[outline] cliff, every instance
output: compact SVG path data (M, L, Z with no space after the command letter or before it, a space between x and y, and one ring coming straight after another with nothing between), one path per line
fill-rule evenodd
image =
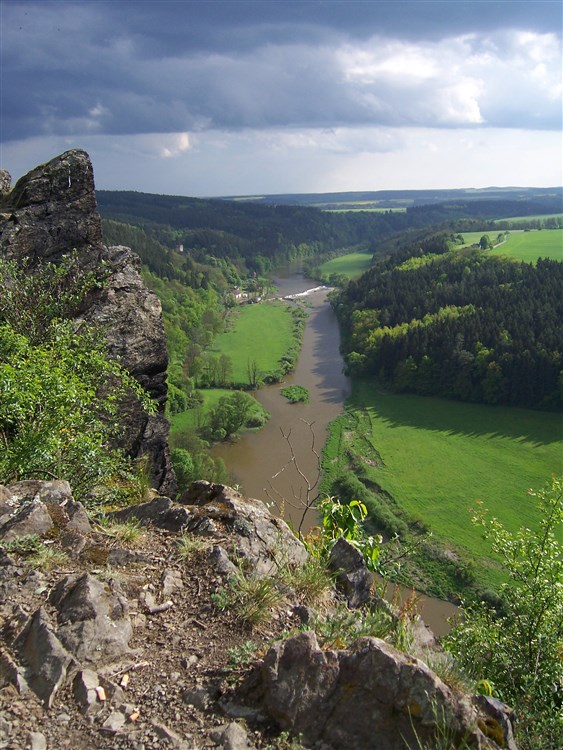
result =
M145 286L140 276L140 259L128 247L105 247L102 240L101 218L97 210L92 163L84 151L72 149L20 178L11 191L9 175L4 171L0 175L0 255L9 259L26 260L31 271L48 262L58 264L63 257L75 253L80 267L104 277L104 283L89 292L79 312L82 319L98 323L103 327L111 356L117 358L159 404L157 414L149 417L142 413L136 401L124 404L121 419L123 434L121 446L133 457L149 456L152 485L160 491L173 496L176 486L168 451L168 424L163 416L167 390L166 382L167 354L160 302Z

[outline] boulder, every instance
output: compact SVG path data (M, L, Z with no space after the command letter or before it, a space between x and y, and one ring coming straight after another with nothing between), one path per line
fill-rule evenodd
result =
M369 747L379 750L402 750L406 747L432 746L438 737L448 736L455 747L464 739L471 747L483 748L506 747L488 738L477 726L477 711L466 698L450 689L422 662L397 650L382 640L374 638L360 638L350 650L334 651L320 649L313 633L305 632L272 647L262 662L239 688L237 698L261 710L282 729L303 737L306 745L318 745L331 750L364 750Z
M53 526L53 522L45 504L37 499L24 503L14 511L11 515L2 517L3 522L0 526L0 538L7 541L30 535L34 535L41 536L47 533Z
M372 577L365 564L363 555L349 542L342 537L337 540L330 553L329 568L335 575L336 589L346 598L348 606L353 609L361 607L370 600Z
M159 404L158 413L150 417L143 413L134 398L123 405L122 415L124 434L120 446L134 457L148 455L153 486L166 493L176 493L176 484L167 446L168 424L163 415L167 392L166 379L167 355L160 303L156 296L146 288L139 274L141 260L127 247L108 248L103 244L101 219L97 209L93 170L88 153L75 149L66 152L20 178L10 193L1 186L9 185L8 177L0 174L1 209L0 218L0 256L27 262L31 272L46 262L57 263L74 252L82 270L96 272L104 282L88 294L79 313L79 320L99 323L105 328L109 354L118 359Z
M27 535L35 535L42 536L54 529L58 532L63 530L81 535L89 534L92 530L87 514L81 503L74 501L69 483L62 480L25 480L4 488L3 497L0 501L0 537L7 541Z
M182 503L193 504L187 529L198 534L203 522L210 521L223 527L231 535L227 552L235 553L258 575L271 575L279 565L286 566L302 566L307 558L307 551L283 520L271 514L260 500L244 497L230 487L201 481L192 484L180 499ZM236 538L236 547L232 540Z
M21 660L25 665L25 679L27 684L40 699L47 708L51 707L56 694L64 682L68 670L76 661L63 645L57 636L51 624L44 608L39 608L31 618L16 642L15 646Z
M171 531L181 531L186 528L191 518L189 509L173 502L167 497L155 497L150 501L129 506L119 510L108 513L108 517L123 523L134 518L144 524L149 524Z
M128 643L133 633L126 598L117 591L113 582L103 583L89 574L67 576L59 582L50 594L49 601L57 609L57 636L68 650L83 664L101 665L122 656L128 652Z

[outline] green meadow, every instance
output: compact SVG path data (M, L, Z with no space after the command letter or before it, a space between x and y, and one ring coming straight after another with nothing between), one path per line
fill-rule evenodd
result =
M249 383L248 364L254 361L262 377L279 369L280 360L296 345L295 326L291 307L285 303L273 301L238 307L234 313L230 330L216 337L211 352L216 355L226 354L232 361L232 382L237 383Z
M357 278L369 268L372 264L373 253L366 253L356 252L340 256L335 258L322 264L319 268L319 270L323 278L328 278L333 274L341 274L350 279Z
M201 407L185 411L171 416L170 419L170 429L172 434L187 431L197 430L205 422L205 418L210 409L216 406L221 397L232 395L234 391L229 389L212 388L214 389L202 389L200 392L204 399ZM249 415L249 419L264 417L266 420L269 416L260 403L249 394L247 395L254 400L254 405Z
M540 230L511 230L506 242L496 246L491 252L498 255L504 255L528 263L535 262L539 258L548 258L556 260L563 260L563 229L544 229ZM488 234L492 242L495 242L498 232L485 230L477 232L463 232L465 245L478 244L483 234Z
M491 252L501 255L506 255L517 260L529 263L535 262L539 258L546 258L563 261L563 229L543 229L519 232L511 232L507 242L494 248Z
M488 584L497 585L500 577L488 557L489 547L471 521L471 509L480 501L513 532L521 527L538 528L538 513L527 489L543 487L553 473L561 473L563 452L562 415L521 409L470 404L433 398L387 393L368 383L360 382L355 385L346 413L332 424L323 464L330 477L351 469L368 487L379 487L410 520L418 520L431 530L436 539L476 564L478 578Z

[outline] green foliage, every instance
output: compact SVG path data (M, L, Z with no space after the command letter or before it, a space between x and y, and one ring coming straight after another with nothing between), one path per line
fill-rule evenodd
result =
M318 639L323 648L332 649L345 649L354 643L358 638L367 636L379 638L393 642L396 629L396 621L386 609L378 608L355 610L350 610L345 603L341 602L316 618L313 626Z
M0 298L0 322L11 327L15 331L25 336L33 344L41 343L49 337L49 329L53 321L71 317L77 312L87 293L94 288L102 286L104 282L105 268L101 268L97 273L84 271L77 263L76 255L71 255L62 259L59 264L47 263L39 270L30 268L26 260L20 266L14 261L0 259L0 287L2 291Z
M296 385L292 385L280 389L280 393L285 397L292 403L309 403L309 394L308 389L302 386Z
M58 317L75 310L84 291L93 282L77 272L73 275L73 264L63 264L61 268L50 265L33 273L2 260L0 267L8 293L0 298L0 481L9 483L30 477L64 478L71 482L76 499L87 500L89 493L102 491L115 495L134 474L133 466L114 445L119 434L118 414L120 402L132 393L147 412L155 411L149 398L136 381L116 362L108 359L105 343L99 331L85 325L77 332L72 322ZM60 299L50 300L54 289ZM17 305L17 316L11 307Z
M515 708L518 721L517 725L521 747L532 750L557 750L563 741L563 543L563 481L555 477L549 486L531 495L536 498L541 515L539 527L535 532L525 527L515 533L509 532L497 518L489 518L480 507L473 518L491 544L493 551L501 558L511 579L501 587L502 607L497 611L483 602L464 606L462 619L449 635L446 645L467 671L477 679L490 681L499 697Z
M253 403L251 397L241 391L235 391L229 396L224 396L220 398L217 404L208 414L208 425L210 436L214 439L224 439L233 435L245 425Z
M188 428L171 434L170 438L171 452L171 459L176 475L180 492L186 490L193 481L203 479L207 481L228 484L231 480L222 458L215 459L207 453L208 444L204 441L197 437L193 429Z
M329 549L341 536L361 552L368 568L373 571L377 571L382 539L381 536L374 536L366 533L363 524L367 516L367 507L361 501L353 500L348 503L341 503L338 498L326 497L318 502L317 507L321 514L323 535L328 541Z

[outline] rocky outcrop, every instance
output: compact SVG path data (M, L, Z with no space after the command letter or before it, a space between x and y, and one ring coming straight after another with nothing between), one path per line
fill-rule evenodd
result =
M180 503L174 503L167 498L159 497L149 502L132 506L110 513L110 517L123 522L132 518L144 523L150 523L158 527L172 531L186 531L212 539L223 540L228 539L228 552L246 564L249 570L260 576L272 575L276 567L282 565L291 567L303 565L307 557L306 549L291 531L285 522L269 513L264 504L257 500L244 497L233 489L224 485L199 481L193 483L180 499ZM228 565L217 549L214 553L218 566Z
M102 325L108 342L110 356L115 357L130 372L159 404L158 415L149 417L143 413L134 399L125 404L122 413L123 438L121 445L131 456L149 455L153 487L166 494L174 495L176 487L167 447L168 425L163 415L167 392L166 379L167 355L160 303L156 296L146 288L139 274L140 260L128 247L105 247L102 240L101 220L97 210L92 163L84 151L72 150L33 170L18 181L12 190L8 191L9 177L7 173L0 174L0 255L21 261L26 259L31 270L46 262L59 263L63 257L75 252L81 269L103 274L104 284L89 293L80 312L81 318Z
M262 662L239 691L239 696L248 701L277 723L280 728L302 737L306 745L341 750L364 750L370 747L379 750L402 750L406 747L431 747L438 739L448 737L451 747L459 747L464 742L472 747L491 750L499 746L485 735L479 727L486 727L486 721L469 701L449 688L422 662L403 653L378 638L360 638L349 651L321 650L313 632L304 632L272 647ZM515 747L510 737L502 731L498 741L501 747Z
M327 592L320 610L300 604L289 578L278 573L298 570L307 560L307 551L282 521L270 515L263 505L223 485L196 481L176 504L165 496L109 514L111 521L140 522L145 541L137 550L121 547L110 526L99 527L85 519L66 482L30 480L0 489L0 718L0 747L28 750L33 732L38 748L80 747L89 750L165 747L194 750L216 747L234 750L264 748L280 730L300 737L300 746L330 750L394 750L434 746L448 738L448 747L515 750L511 712L494 698L468 696L445 684L424 662L378 638L362 637L345 648L320 647L313 629L323 611L336 607L335 592ZM261 584L276 579L279 593L265 620L250 633L248 622L240 619L235 598L225 607L225 595L237 591L231 584L245 577ZM33 570L24 549L31 540L36 550L40 535L40 546L73 552L54 570ZM339 573L356 574L362 567L343 543L332 559ZM341 601L366 591L362 573L339 584ZM39 507L52 525L29 536L29 527L13 520L30 518ZM252 664L238 658L258 646ZM196 556L187 556L183 543L195 543ZM225 717L247 721L245 730L236 722L225 723ZM361 609L346 609L351 617L362 615ZM290 636L305 625L312 630Z

